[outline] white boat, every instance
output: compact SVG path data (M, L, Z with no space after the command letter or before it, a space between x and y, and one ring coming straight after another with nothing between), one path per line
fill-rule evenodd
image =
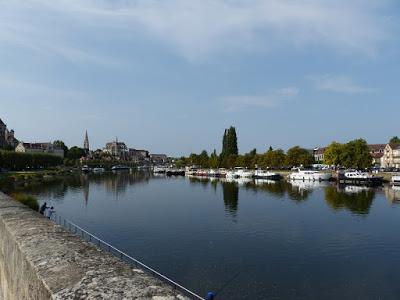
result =
M400 186L400 175L394 175L396 176L392 176L391 182L393 186Z
M167 168L163 166L154 166L153 170L153 174L154 173L162 174L165 173Z
M214 169L210 169L209 171L208 169L208 174L206 174L210 177L219 177L219 171Z
M348 179L369 179L374 177L374 175L372 175L366 172L354 171L348 171L344 173L344 177Z
M131 169L127 166L121 165L117 165L115 166L114 166L110 169L113 171L122 171L129 170Z
M256 169L254 172L254 178L259 179L266 179L277 180L281 178L281 175L277 173L272 172L260 169Z
M227 171L225 168L221 168L217 171L219 172L219 177L226 177Z
M228 179L232 179L237 177L236 172L233 170L230 170L226 171L226 178Z
M90 166L84 165L81 170L83 173L88 173L92 171L93 170L89 167Z
M237 178L252 178L254 176L254 172L249 170L242 167L236 167L234 170L235 174Z
M196 171L195 174L196 176L203 177L208 176L208 171L204 169L200 169Z
M304 170L298 169L298 171L297 172L293 172L289 174L289 179L292 180L315 181L327 181L331 179L332 177L331 173L327 173L311 170Z
M198 167L194 166L187 166L185 169L185 175L190 176L195 176L198 170Z
M106 170L104 168L98 167L96 168L94 168L93 171L95 173L102 173Z

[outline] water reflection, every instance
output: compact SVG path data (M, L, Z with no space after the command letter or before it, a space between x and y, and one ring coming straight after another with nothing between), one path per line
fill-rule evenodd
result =
M353 186L338 187L334 186L329 186L325 188L325 199L328 205L335 210L347 209L353 213L361 215L365 215L369 213L372 203L375 197L375 190L367 187Z
M392 186L394 187L385 186L384 188L384 192L387 199L391 204L400 204L400 186Z
M239 188L236 182L231 182L225 181L227 182L222 182L223 197L225 208L225 210L229 213L234 217L236 217L238 208L239 198Z
M240 189L263 195L268 199L292 200L296 203L302 203L311 198L314 192L317 198L324 198L327 205L336 211L347 210L355 214L364 215L368 214L377 192L384 195L391 205L400 203L400 187L385 186L382 190L360 186L337 186L333 183L304 181L276 181L261 179L254 180L248 179L213 179L202 177L190 177L188 179L191 185L196 186L200 185L205 189L211 188L216 196L222 191L221 197L224 203L225 209L231 216L236 217L238 213L240 197ZM152 180L177 180L173 178L168 178L141 171L132 173L126 172L82 175L84 174L73 175L44 182L38 181L27 184L15 183L9 180L1 180L0 185L0 190L7 192L18 191L39 195L43 198L51 198L55 200L62 200L68 192L78 193L82 194L82 200L87 205L99 187L103 187L104 192L110 194L116 199L128 191L130 186L138 184L147 184Z

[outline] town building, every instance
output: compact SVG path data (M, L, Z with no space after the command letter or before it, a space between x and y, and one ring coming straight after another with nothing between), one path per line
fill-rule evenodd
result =
M51 143L28 143L20 142L15 149L16 152L23 153L35 153L48 154L58 156L63 158L64 156L64 150L55 146Z
M155 164L163 164L168 162L168 156L164 154L150 154L150 158L154 165Z
M317 147L313 149L314 162L315 161L317 163L323 163L324 161L324 152L326 148L324 147Z
M150 160L150 158L149 151L145 150L141 150L130 148L128 157L129 159L130 160L137 163L149 162Z
M381 166L382 157L384 156L384 152L385 150L386 144L370 144L368 145L372 159L372 164L377 167ZM314 159L316 163L323 163L324 161L324 153L326 149L326 147L318 147L314 148L313 153Z
M368 145L372 159L372 165L376 167L380 167L382 163L382 159L384 155L384 151L386 146L386 144L370 144Z
M387 144L385 147L383 156L381 162L381 167L386 168L400 168L400 144Z
M0 119L0 149L9 147L14 148L18 145L18 141L15 137L14 134L14 130L8 130L8 129L5 123Z
M104 149L103 148L103 153L105 153L112 156L116 158L125 160L127 159L129 155L129 151L128 148L124 142L119 142L117 138L116 139L116 140L112 142L107 143Z

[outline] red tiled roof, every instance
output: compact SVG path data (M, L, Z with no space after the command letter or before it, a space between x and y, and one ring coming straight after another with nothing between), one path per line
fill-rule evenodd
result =
M371 152L376 152L380 150L384 150L384 149L386 146L386 144L369 144L368 146Z
M378 159L384 156L384 154L382 153L372 153L371 155L374 159Z
M314 154L324 154L324 152L326 148L327 147L320 147L322 148L318 148L314 149Z

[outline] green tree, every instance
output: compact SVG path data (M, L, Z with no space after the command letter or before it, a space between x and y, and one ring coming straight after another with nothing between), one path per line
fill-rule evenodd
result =
M57 140L53 142L53 145L58 148L60 148L64 150L64 157L67 157L68 153L68 148L63 141L59 140Z
M74 146L69 149L67 157L69 159L75 159L75 160L79 159L84 156L85 156L85 150L76 146Z
M314 159L311 153L306 149L302 148L298 146L296 146L289 149L286 156L286 161L285 161L287 166L301 166L299 165L307 166L311 165L314 161Z
M215 148L213 152L210 156L209 162L209 166L212 168L218 168L219 166L219 158L217 154Z
M55 155L38 153L20 153L12 151L0 151L0 167L5 169L18 171L26 169L44 169L53 167L61 165L63 161L61 157Z
M344 149L341 154L340 159L344 167L351 168L362 169L371 167L372 163L372 158L367 142L363 139L357 139L352 141L351 141L344 145Z
M238 151L237 138L236 130L235 128L231 126L230 128L225 130L222 143L221 162L221 164L225 166L227 165L227 161L230 157L232 155L238 155Z
M390 144L394 144L396 145L400 144L400 138L397 136L395 136L391 138L389 142Z
M283 150L279 149L275 150L273 150L271 146L268 151L261 155L258 160L258 165L264 169L269 168L277 168L275 169L282 168L285 164L285 160L286 156Z
M337 166L342 164L341 158L344 150L344 145L341 144L336 142L333 142L325 149L324 154L324 163L329 165L333 165Z
M202 166L204 168L208 168L209 166L209 158L208 154L206 150L203 150L199 156L199 162L200 166Z

